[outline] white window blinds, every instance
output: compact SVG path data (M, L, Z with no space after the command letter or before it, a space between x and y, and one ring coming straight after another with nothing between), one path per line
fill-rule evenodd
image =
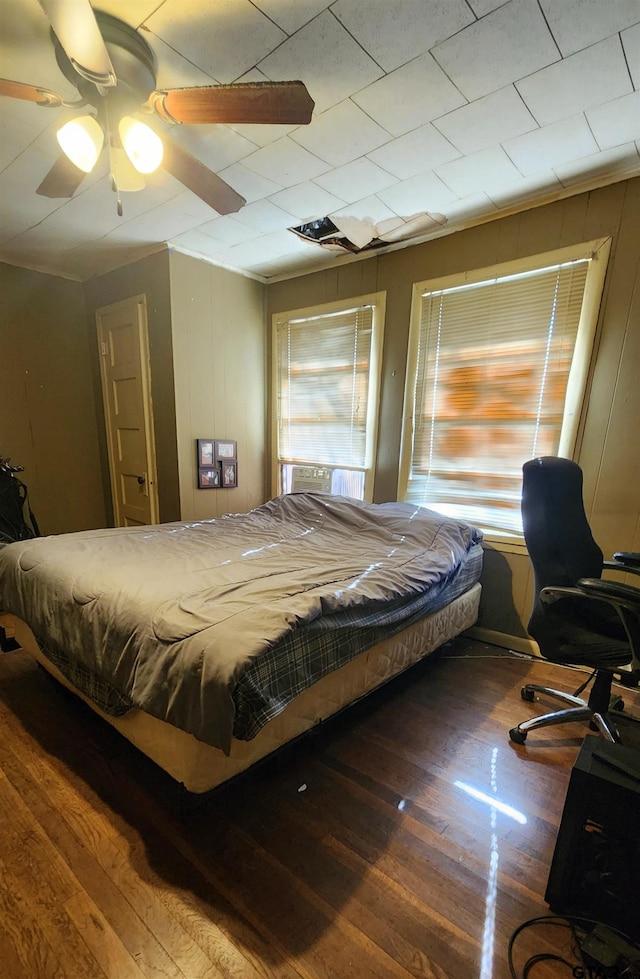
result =
M283 321L276 324L276 374L278 461L363 469L368 465L367 423L369 410L374 306L366 305L348 310Z
M411 453L406 499L471 521L484 529L520 533L521 466L531 456L557 454L563 421L566 393L581 313L589 260L582 260L439 291L424 292L421 301L415 387L413 393L413 423Z

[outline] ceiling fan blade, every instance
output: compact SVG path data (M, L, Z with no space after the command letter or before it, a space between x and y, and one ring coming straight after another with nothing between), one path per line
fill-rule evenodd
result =
M112 87L117 83L113 66L89 0L39 0L64 51L75 70L84 78L100 87Z
M180 181L190 190L222 215L236 212L246 203L245 199L213 172L164 135L163 140L164 145L163 168Z
M51 198L71 198L87 174L74 165L64 153L62 152L35 192L40 195Z
M303 82L299 81L244 83L156 91L149 96L148 104L156 113L169 122L196 124L217 123L250 123L304 125L310 123L314 104Z
M60 106L63 102L63 97L57 93L50 90L21 82L4 79L0 79L0 96L5 96L33 102L45 106Z

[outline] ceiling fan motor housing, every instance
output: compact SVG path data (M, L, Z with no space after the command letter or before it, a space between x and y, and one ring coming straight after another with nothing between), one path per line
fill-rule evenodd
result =
M110 110L121 115L131 113L139 109L156 87L156 67L153 51L138 31L116 18L101 11L95 11L96 19L115 71L117 83L112 89L99 90L95 85L78 74L52 30L52 35L57 63L65 76L77 89L86 102L97 107L106 104Z

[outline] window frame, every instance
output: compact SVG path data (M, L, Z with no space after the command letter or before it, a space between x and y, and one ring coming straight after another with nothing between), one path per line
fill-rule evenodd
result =
M480 268L436 277L414 283L412 294L411 314L404 393L404 398L397 491L398 500L405 499L409 481L414 428L414 403L418 366L418 351L421 323L422 296L426 293L478 283L495 278L527 272L586 258L591 259L587 273L577 334L567 386L558 452L559 456L573 458L576 452L580 422L587 405L587 383L592 362L597 327L612 239L608 236ZM523 534L506 531L486 530L484 540L499 545L504 550L522 552L525 548Z
M372 306L372 330L366 422L365 467L334 466L318 461L316 466L364 472L364 502L372 502L373 498L378 436L384 330L386 307L386 290L336 301L274 313L271 319L271 492L273 497L282 492L280 485L279 467L288 462L281 462L279 455L278 422L278 329L292 320L324 316L347 311L364 306Z

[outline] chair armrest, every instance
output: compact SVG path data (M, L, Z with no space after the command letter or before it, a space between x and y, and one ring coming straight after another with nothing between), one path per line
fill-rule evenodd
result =
M640 553L630 552L617 552L614 556L614 561L603 561L603 569L612 570L619 572L640 575Z
M563 586L547 586L541 589L539 596L541 601L545 604L552 604L566 597L583 598L587 597L584 591L577 587Z
M613 556L615 561L621 563L634 566L640 569L640 552L616 552Z
M577 585L578 592L585 596L600 599L608 602L613 605L619 605L635 613L640 613L640 589L629 585L597 578L583 578L578 580Z

